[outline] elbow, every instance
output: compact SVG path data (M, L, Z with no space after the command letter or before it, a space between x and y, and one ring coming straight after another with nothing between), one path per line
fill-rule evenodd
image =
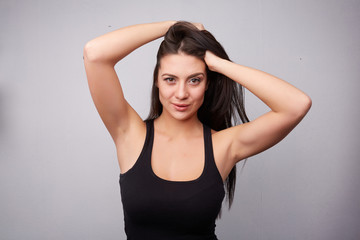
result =
M307 95L305 95L303 101L302 105L303 107L303 111L304 115L309 111L312 105L312 101L310 97Z
M93 51L94 53L93 47L91 43L91 41L89 42L87 42L84 47L83 51L83 55L84 61L92 61L94 57Z
M97 62L101 61L101 54L96 46L93 42L94 41L90 41L86 43L83 50L83 55L84 61L91 62Z
M310 109L312 105L312 101L310 97L308 95L304 94L301 98L296 105L295 109L294 114L296 117L297 118L302 119L307 113Z

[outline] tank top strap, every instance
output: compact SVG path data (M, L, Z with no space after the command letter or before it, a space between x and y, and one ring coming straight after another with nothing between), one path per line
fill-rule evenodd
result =
M207 167L207 170L210 175L215 178L218 179L223 183L222 178L220 172L219 172L216 164L215 161L213 149L212 137L211 128L205 125L204 126L204 134L205 154L205 159Z
M150 119L145 121L146 125L147 132L146 133L146 141L151 141L148 143L153 142L154 134L154 120L152 119Z
M146 125L146 139L144 145L142 154L144 155L140 157L143 161L146 161L142 164L148 165L146 164L152 164L147 160L151 159L152 150L153 146L154 136L154 120L152 119L145 121Z
M203 124L204 132L204 136L205 152L205 156L208 160L212 161L214 157L213 156L212 138L211 137L211 130L208 126L204 125Z

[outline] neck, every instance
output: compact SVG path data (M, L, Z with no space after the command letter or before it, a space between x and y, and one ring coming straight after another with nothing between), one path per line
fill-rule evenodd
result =
M161 114L156 120L154 124L156 125L156 129L161 132L166 133L166 135L174 137L185 137L197 135L200 133L202 134L202 130L203 128L202 124L196 116L192 118L184 120L180 120L164 115L166 114Z

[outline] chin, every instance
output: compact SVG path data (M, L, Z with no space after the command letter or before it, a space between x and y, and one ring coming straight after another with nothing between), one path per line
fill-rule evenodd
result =
M185 121L193 118L197 116L197 113L193 114L195 113L188 114L190 113L175 113L170 115L172 116L172 117L177 120L181 121Z

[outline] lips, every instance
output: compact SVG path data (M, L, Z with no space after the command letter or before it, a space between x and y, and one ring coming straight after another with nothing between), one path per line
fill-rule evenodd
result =
M188 104L177 104L173 103L174 108L178 111L186 111L190 105Z

